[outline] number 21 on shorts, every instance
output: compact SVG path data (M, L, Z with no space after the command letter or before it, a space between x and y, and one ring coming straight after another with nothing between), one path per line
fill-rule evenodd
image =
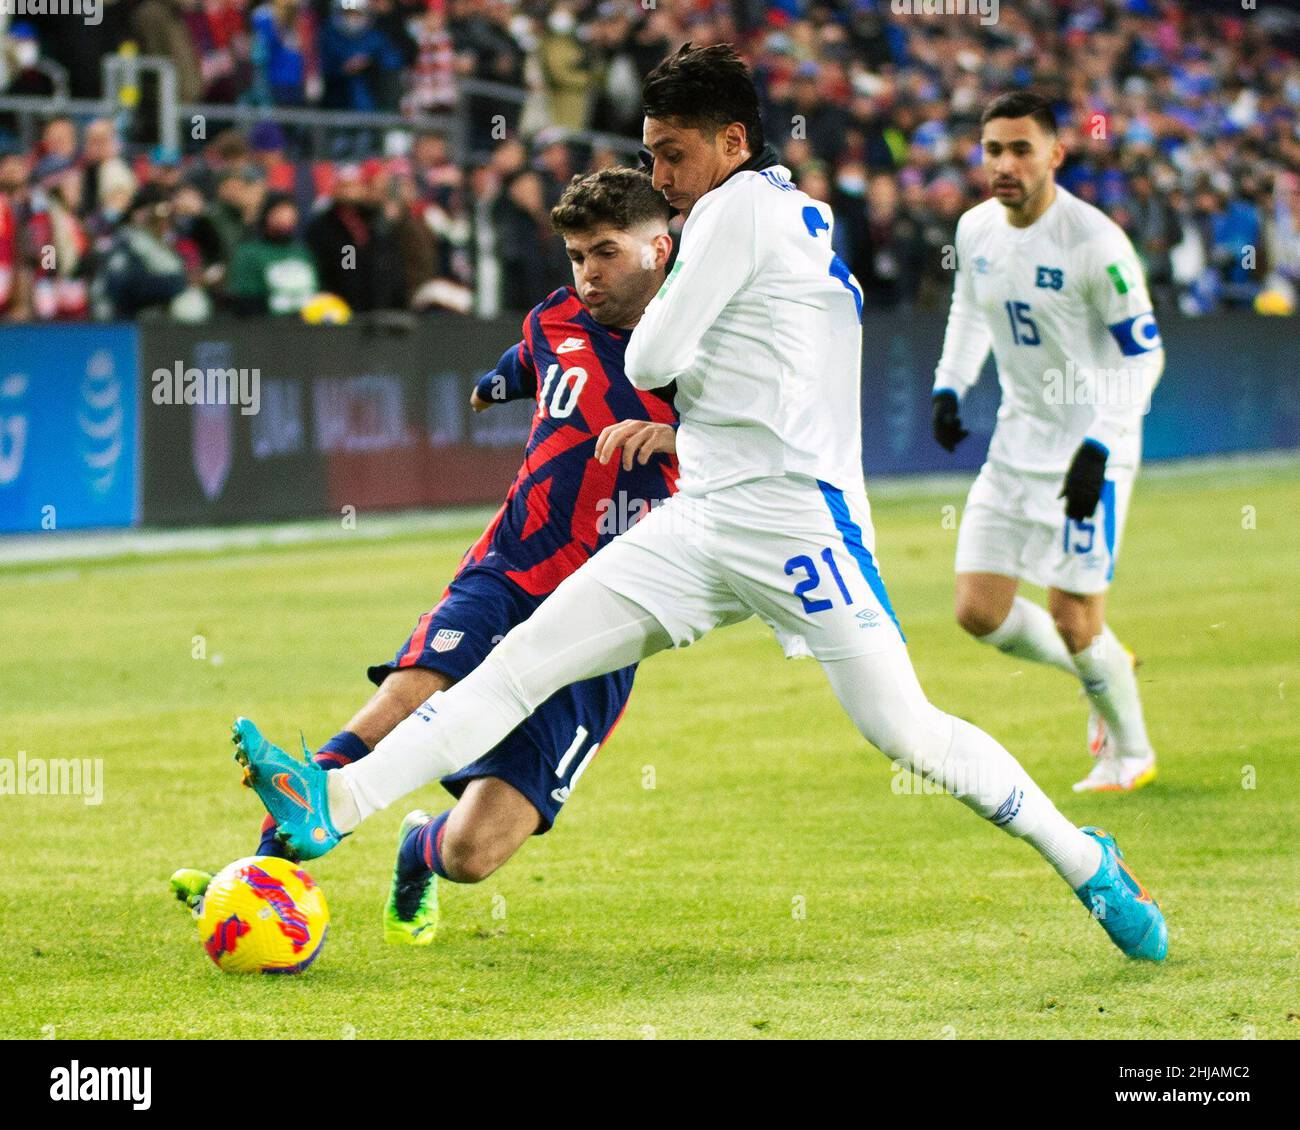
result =
M795 555L784 564L784 574L792 577L799 573L803 574L792 593L799 597L806 613L812 614L832 609L835 600L812 596L823 582L814 559L807 555ZM846 606L851 606L854 601L836 563L832 549L828 547L822 550L820 557L827 567Z

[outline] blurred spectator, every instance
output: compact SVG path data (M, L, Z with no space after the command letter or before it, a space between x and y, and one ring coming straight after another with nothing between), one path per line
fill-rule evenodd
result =
M512 5L501 0L455 0L450 28L456 49L458 73L523 91L526 50L511 29ZM523 100L490 93L469 95L465 107L469 121L471 149L485 148L515 133Z
M670 18L653 7L648 8L634 0L602 0L597 9L597 16L591 25L591 46L601 59L599 87L596 92L591 121L592 128L611 133L639 136L641 131L641 85L644 78L677 44L668 33L671 23Z
M218 181L225 172L248 161L251 155L251 148L246 138L234 129L228 129L220 132L209 142L198 157L191 161L184 175L185 182L192 184L207 198L211 199L216 193Z
M106 320L130 320L147 310L167 307L186 290L188 280L185 262L172 245L171 206L164 193L156 185L145 185L138 191L129 208L128 222L119 230L106 256L102 269L96 279L94 295L97 315Z
M444 0L430 0L422 14L411 19L408 33L415 46L415 61L410 70L407 108L411 111L425 113L449 112L456 106L457 94L455 45L448 24Z
M32 271L32 315L39 320L74 320L86 317L88 312L88 288L83 266L90 247L90 240L81 218L82 186L80 171L71 157L51 153L39 161L32 173L32 190L25 222L25 232Z
M548 119L551 124L566 130L580 130L587 127L590 110L590 92L597 74L586 48L579 39L577 19L569 4L561 2L554 5L547 16L545 28L541 35L538 54L545 92Z
M161 56L170 59L177 75L178 96L182 102L196 102L203 96L206 84L187 18L197 7L198 0L140 0L128 21L131 34L142 55Z
M252 11L250 19L251 32L250 59L255 71L259 101L279 106L296 107L318 98L321 90L317 49L318 30L315 15L303 0L270 0Z
M228 264L233 257L235 248L253 231L265 198L266 186L260 168L251 161L229 168L222 173L217 183L216 198L204 213L215 230L220 244L220 262Z
M538 172L528 169L516 173L506 182L504 191L496 202L493 215L498 252L503 274L502 303L504 308L513 311L526 311L536 303L538 294L545 294L571 280L571 273L562 243L550 228L544 180Z
M30 269L24 259L22 229L25 220L28 172L26 158L20 153L0 153L0 321L24 321L30 316Z
M330 16L321 33L321 52L324 87L322 104L329 108L359 111L396 110L400 95L400 74L403 60L397 46L375 23L368 0L351 0L345 8L343 0L332 0Z
M534 141L535 156L532 165L542 178L544 202L548 210L556 205L564 190L569 184L576 171L571 150L559 132L549 129L538 134Z
M70 118L60 116L50 119L44 127L35 154L38 159L50 156L55 156L73 161L78 151L78 140L76 126Z
M866 210L867 220L867 247L856 250L857 267L852 268L863 288L865 306L886 309L911 302L916 294L924 252L923 237L916 217L902 205L897 180L892 174L880 173L870 178L867 188Z
M417 190L423 198L444 203L453 191L463 184L463 175L458 165L453 161L446 137L439 133L426 132L415 136L411 151L412 173L415 179Z
M1148 281L1155 300L1162 305L1170 302L1173 279L1171 252L1179 238L1180 230L1177 214L1167 196L1156 191L1150 174L1143 170L1134 171L1129 184L1129 195L1119 215L1113 217L1124 227L1145 266Z
M120 147L114 122L108 119L98 119L88 124L84 130L81 159L83 181L81 195L87 211L102 212L110 223L123 216L137 187L135 176L120 155Z
M405 306L398 256L389 230L375 198L373 172L369 179L361 167L349 164L339 169L332 196L307 226L306 240L315 261L321 289L339 296L356 312Z
M1274 197L1272 214L1269 225L1267 245L1271 272L1269 286L1279 291L1294 311L1300 292L1300 176L1294 173L1286 173L1278 176Z
M35 27L30 22L22 21L13 24L8 30L8 41L5 45L6 65L0 72L8 75L8 80L3 89L3 94L17 96L47 96L55 93L55 83L48 69L41 66L41 51Z
M416 311L439 308L466 314L473 306L472 290L465 285L463 260L458 262L468 239L468 224L453 218L451 212L419 195L418 183L408 162L398 162L390 169L385 213L393 231L402 272L402 280L410 308ZM454 208L455 194L445 198Z
M252 71L250 41L244 0L199 0L187 9L185 18L198 58L203 84L203 101L215 103L233 103L252 85Z
M229 271L226 289L234 312L241 315L269 314L277 316L297 314L318 289L314 260L306 245L297 238L299 218L297 207L292 198L285 194L274 193L267 196L256 232L237 246Z

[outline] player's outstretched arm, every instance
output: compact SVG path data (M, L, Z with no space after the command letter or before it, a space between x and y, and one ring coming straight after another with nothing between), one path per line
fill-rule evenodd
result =
M633 468L634 462L645 465L653 455L661 453L674 454L676 450L676 429L673 425L639 420L625 420L605 427L598 438L594 453L596 458L603 466L622 448L623 453L622 462L623 469L629 471Z

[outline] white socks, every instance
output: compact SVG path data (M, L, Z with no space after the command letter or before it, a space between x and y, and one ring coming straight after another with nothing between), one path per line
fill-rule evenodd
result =
M1032 844L1074 890L1093 876L1101 863L1101 847L1064 817L1011 754L991 736L967 722L936 709L926 699L913 671L906 649L901 645L895 650L821 663L835 694L864 737L894 761L939 784L968 807L1003 830Z
M1151 751L1131 659L1109 627L1103 625L1102 631L1090 645L1074 657L1074 663L1088 696L1096 710L1106 722L1115 745L1117 756L1147 756Z
M989 644L1008 654L1036 662L1050 665L1072 675L1077 675L1076 666L1049 613L1038 604L1017 595L1005 620L993 632L977 638L979 642Z
M530 618L514 628L477 668L448 690L435 694L379 742L369 755L330 773L329 790L332 820L339 832L351 831L360 821L413 791L461 768L493 748L556 691L567 685L631 665L673 643L653 615L580 571L567 578Z
M944 777L969 778L981 786L978 792L954 792L958 799L1013 836L1024 839L1036 849L1074 890L1096 874L1101 862L1101 846L1063 816L1013 756L990 735L960 718L952 717L952 742L946 762Z
M351 816L345 809L335 810L336 777L348 787L356 811L355 824L415 790L457 770L493 747L527 717L532 708L511 690L508 674L491 657L448 692L437 692L382 739L367 757L330 772L331 818L340 832L351 830L340 824Z
M977 639L1011 655L1056 667L1079 678L1096 711L1107 723L1118 756L1146 756L1151 752L1135 677L1130 657L1108 626L1103 625L1101 634L1081 653L1071 656L1050 615L1043 607L1017 595L1006 619L995 631Z

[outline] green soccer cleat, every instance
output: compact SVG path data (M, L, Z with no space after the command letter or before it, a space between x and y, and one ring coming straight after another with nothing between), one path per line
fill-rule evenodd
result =
M208 872L191 868L181 868L174 872L169 881L170 890L176 899L181 902L193 913L197 914L203 896L213 876Z
M327 771L314 764L305 750L302 759L292 756L265 738L251 721L242 717L237 719L232 729L232 740L236 747L235 760L244 766L244 783L255 791L276 824L280 841L296 860L316 859L331 850L342 838L328 817Z
M438 876L431 869L413 878L403 879L400 869L400 857L407 838L419 828L430 823L433 818L421 809L407 814L400 827L398 841L398 856L395 861L391 888L383 915L384 941L389 944L422 946L432 943L436 937L439 915L437 891Z

